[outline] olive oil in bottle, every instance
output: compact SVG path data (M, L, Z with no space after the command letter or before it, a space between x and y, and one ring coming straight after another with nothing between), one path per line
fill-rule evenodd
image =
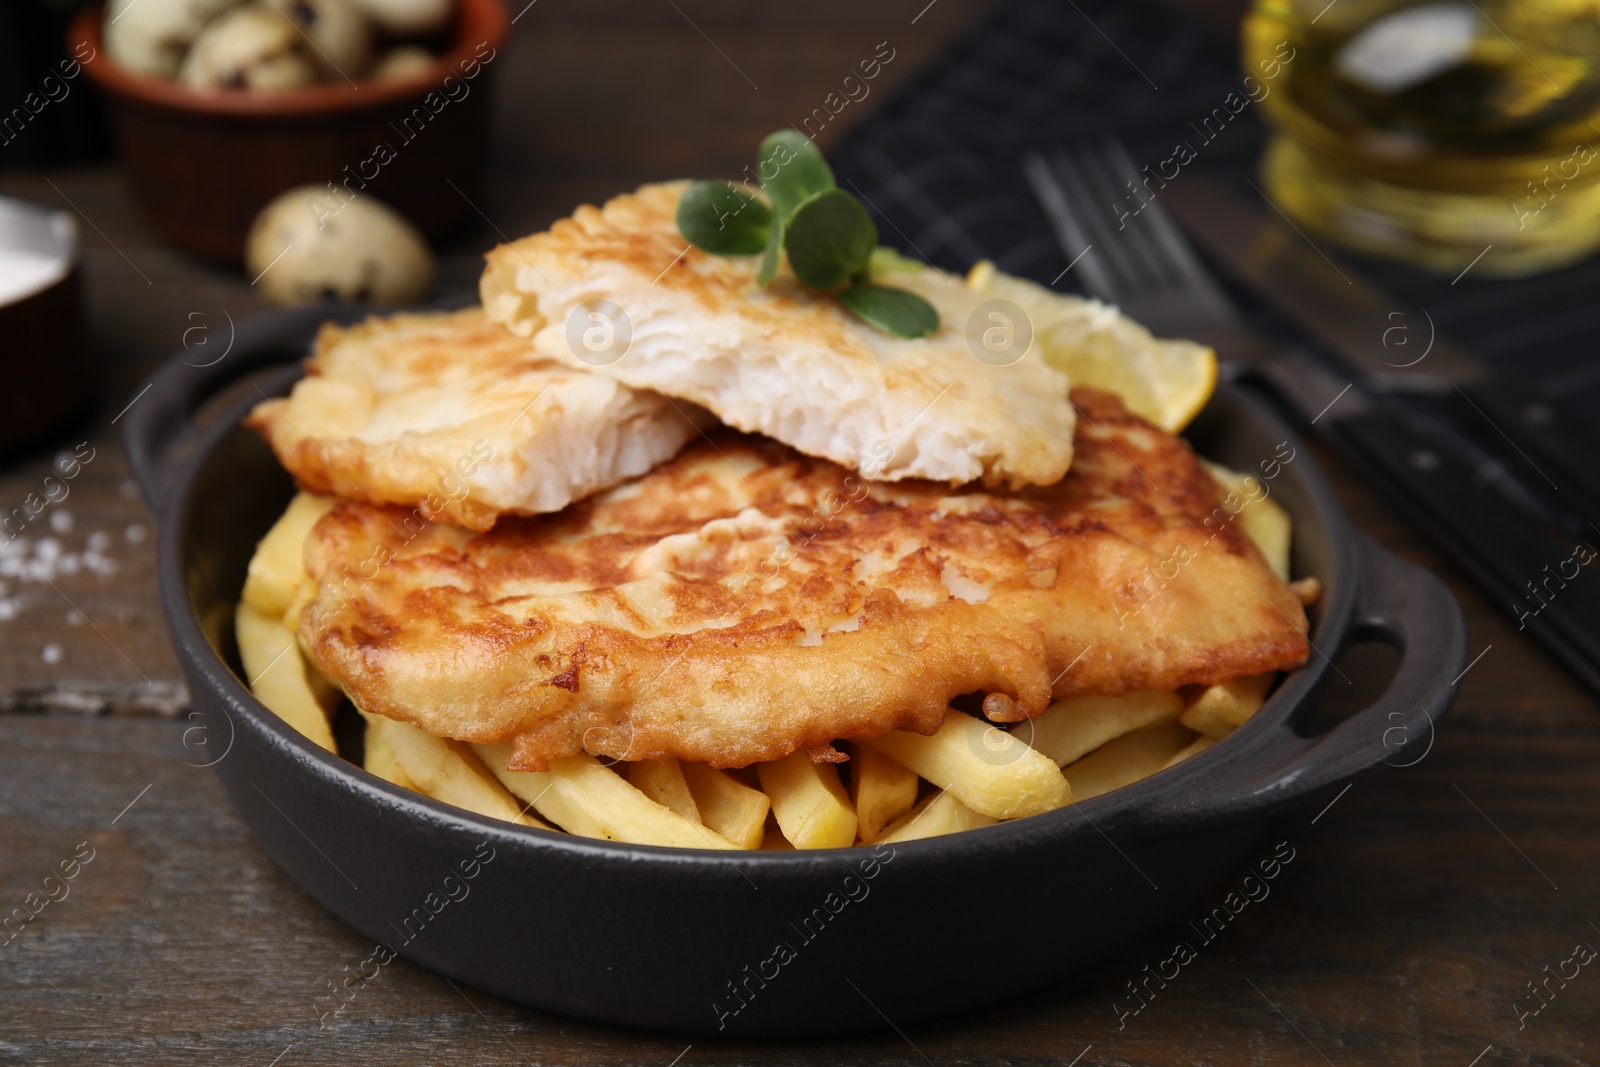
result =
M1266 192L1281 210L1321 233L1361 250L1453 273L1473 264L1482 273L1529 274L1571 262L1600 246L1600 0L1428 0L1410 4L1371 0L1259 0L1243 26L1245 68L1293 49L1278 90L1263 101L1264 114L1276 130L1262 165Z

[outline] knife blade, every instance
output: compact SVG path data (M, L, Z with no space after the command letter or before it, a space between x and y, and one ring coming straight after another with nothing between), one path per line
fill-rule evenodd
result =
M1366 387L1379 392L1416 393L1440 398L1466 430L1503 438L1554 493L1593 522L1600 522L1600 432L1555 402L1530 381L1492 367L1436 331L1420 357L1385 343L1397 330L1398 305L1295 233L1272 220L1263 210L1208 178L1192 176L1163 190L1160 197L1185 231L1236 280L1284 312L1317 343L1360 375Z

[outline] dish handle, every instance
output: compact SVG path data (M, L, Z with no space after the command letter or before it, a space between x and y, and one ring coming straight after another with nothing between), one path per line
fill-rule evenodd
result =
M1175 828L1209 826L1259 818L1266 812L1311 799L1381 764L1402 767L1419 763L1431 746L1435 721L1452 703L1464 670L1467 638L1464 616L1444 582L1431 571L1397 558L1365 535L1357 533L1360 583L1344 645L1377 640L1396 648L1400 659L1386 690L1375 701L1318 736L1304 736L1294 727L1299 714L1286 717L1265 731L1242 731L1231 760L1209 770L1196 765L1189 789L1167 789L1155 805L1142 808L1135 820L1168 836ZM1330 662L1321 683L1329 683Z

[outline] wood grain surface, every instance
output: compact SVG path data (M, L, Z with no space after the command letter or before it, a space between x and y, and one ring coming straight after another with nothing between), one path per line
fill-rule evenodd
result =
M114 166L0 174L0 190L78 212L84 235L88 321L102 403L95 417L57 447L94 449L69 489L25 534L34 560L45 537L80 560L76 574L53 564L47 580L0 579L0 913L31 915L0 930L0 1064L182 1064L900 1064L1568 1064L1600 1060L1600 970L1539 986L1583 941L1600 947L1600 708L1328 457L1322 457L1355 521L1390 548L1447 576L1467 611L1474 663L1432 746L1400 750L1397 768L1357 782L1329 808L1276 826L1261 848L1286 840L1296 853L1280 878L1134 1016L1126 986L1170 954L1184 920L1065 984L1002 1008L874 1038L804 1044L729 1044L621 1032L512 1006L397 960L323 1027L316 999L373 948L311 901L253 843L209 772L185 765L184 696L156 600L151 522L131 484L112 420L173 352L208 361L234 322L264 306L246 279L159 248L143 228ZM662 175L736 173L762 133L809 111L849 65L886 39L899 51L875 90L880 100L988 4L827 1L770 8L729 2L590 4L542 0L519 21L496 89L495 174L479 228L445 251L443 288L471 285L481 251L590 201ZM0 510L9 511L42 486L57 448L0 468ZM972 909L972 937L1025 938L1027 909L1052 906L1044 899L1003 915ZM1374 665L1356 663L1347 702L1356 703ZM982 984L983 974L951 974L949 981ZM101 571L81 564L92 543Z

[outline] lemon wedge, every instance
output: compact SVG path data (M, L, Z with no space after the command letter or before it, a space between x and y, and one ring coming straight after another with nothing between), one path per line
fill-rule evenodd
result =
M1177 433L1201 411L1213 393L1217 379L1217 362L1212 348L1191 341L1156 339L1148 330L1109 305L1053 291L1034 282L998 271L989 260L977 262L967 276L968 287L993 298L1007 300L1021 307L1031 322L1035 339L1046 361L1066 373L1072 385L1090 385L1117 393L1130 411L1169 432Z

